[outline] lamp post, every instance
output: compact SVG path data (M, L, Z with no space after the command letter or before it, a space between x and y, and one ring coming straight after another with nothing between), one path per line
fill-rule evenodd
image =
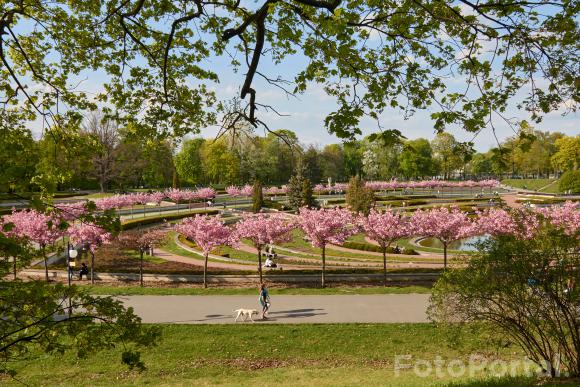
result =
M78 252L75 248L71 248L70 242L67 243L67 247L68 261L67 259L68 267L68 283L69 291L70 293L70 289L73 272L73 267L77 266L75 260L78 254ZM69 294L69 317L72 313L72 301ZM72 258L72 263L71 261Z

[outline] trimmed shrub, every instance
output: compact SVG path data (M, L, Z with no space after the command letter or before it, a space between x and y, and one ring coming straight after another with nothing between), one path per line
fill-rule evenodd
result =
M345 241L342 246L346 248L365 251L378 252L382 252L381 248L379 246L367 243L355 242L349 241Z

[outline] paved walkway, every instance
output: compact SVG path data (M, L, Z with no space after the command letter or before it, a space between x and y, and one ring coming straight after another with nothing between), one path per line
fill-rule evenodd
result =
M426 310L429 298L429 294L393 294L391 295L333 295L273 296L268 320L262 320L257 316L253 316L257 323L398 323L427 322ZM213 324L234 323L233 310L240 308L259 309L258 298L257 296L129 296L117 297L128 306L132 306L145 323Z

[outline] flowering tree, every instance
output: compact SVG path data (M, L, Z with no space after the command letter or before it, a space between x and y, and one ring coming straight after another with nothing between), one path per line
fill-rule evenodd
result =
M67 221L73 221L77 219L83 215L87 213L87 201L80 201L78 202L70 203L58 204L54 206L56 211L61 218Z
M517 233L517 225L514 219L509 212L503 209L492 208L478 214L476 221L478 229L480 233L494 236L511 234L514 235Z
M201 188L195 191L198 198L205 201L210 200L215 198L216 194L216 190L210 187L204 187L206 188Z
M528 240L534 238L541 226L540 222L539 213L526 209L512 209L509 211L502 209L496 209L492 208L482 213L478 214L475 227L478 233L482 234L486 234L494 236L507 235L513 235L520 239Z
M254 246L258 251L258 270L261 283L262 280L262 270L261 255L262 251L267 244L279 243L291 240L291 236L290 231L294 229L295 225L280 216L268 216L264 214L256 214L258 215L247 216L237 223L235 229L235 235L237 239L245 238L251 241Z
M73 244L87 244L91 255L91 283L94 284L94 275L95 257L94 253L96 249L104 244L110 243L112 236L109 232L107 232L102 228L96 225L87 223L84 223L75 225L68 229L67 232Z
M347 238L356 233L358 229L354 224L355 219L350 211L340 208L328 209L324 208L320 209L311 209L304 207L299 210L298 223L301 228L309 238L313 246L323 249L321 255L322 261L321 286L325 288L325 253L326 245L330 243L341 245Z
M440 240L443 245L444 251L444 268L447 269L447 249L449 244L454 241L473 235L477 233L474 227L474 223L470 221L466 213L461 211L457 208L450 209L442 207L443 208L434 208L428 211L416 211L412 217L413 231L414 234L428 237L432 237Z
M387 273L386 252L391 243L401 238L411 235L412 231L410 225L409 218L393 212L389 209L383 213L372 209L368 216L360 218L360 223L362 228L368 237L378 243L381 249L383 256L384 285L386 286L387 278Z
M143 256L146 251L151 251L155 247L161 245L167 236L167 231L160 229L151 229L143 233L140 231L135 231L125 232L119 236L119 240L122 247L138 251L140 255L140 264L139 268L140 286L143 286Z
M572 236L576 235L577 236L580 230L580 204L569 201L560 206L554 206L544 209L540 209L539 212L543 214L555 227L563 229L566 234Z
M165 190L165 195L174 202L176 203L177 207L177 213L179 213L179 203L181 200L185 200L187 196L187 194L182 191L178 189L173 188L166 191Z
M252 196L253 192L253 186L248 184L247 184L241 188L240 191L240 196L248 197Z
M176 231L182 234L189 239L193 241L202 249L204 256L204 264L203 279L204 287L207 287L207 274L208 256L211 251L216 247L224 245L230 245L235 242L231 229L227 226L217 217L211 217L204 215L187 218L180 224L175 227Z
M49 281L47 263L46 253L45 249L47 245L53 243L60 238L63 234L62 226L60 220L50 215L33 210L25 210L21 211L13 212L10 218L10 222L14 225L12 230L15 234L25 238L33 242L38 244L42 252L45 269L45 277L47 282Z
M226 193L232 197L236 197L240 195L240 188L236 186L232 185L225 188Z

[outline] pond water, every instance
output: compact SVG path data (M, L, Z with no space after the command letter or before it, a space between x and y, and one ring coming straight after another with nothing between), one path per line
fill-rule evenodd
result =
M490 237L487 235L480 236L476 236L463 239L450 243L448 247L449 250L472 251L476 251L475 243L488 239ZM436 248L443 249L443 245L438 239L434 238L423 238L417 242L420 246L432 248Z

